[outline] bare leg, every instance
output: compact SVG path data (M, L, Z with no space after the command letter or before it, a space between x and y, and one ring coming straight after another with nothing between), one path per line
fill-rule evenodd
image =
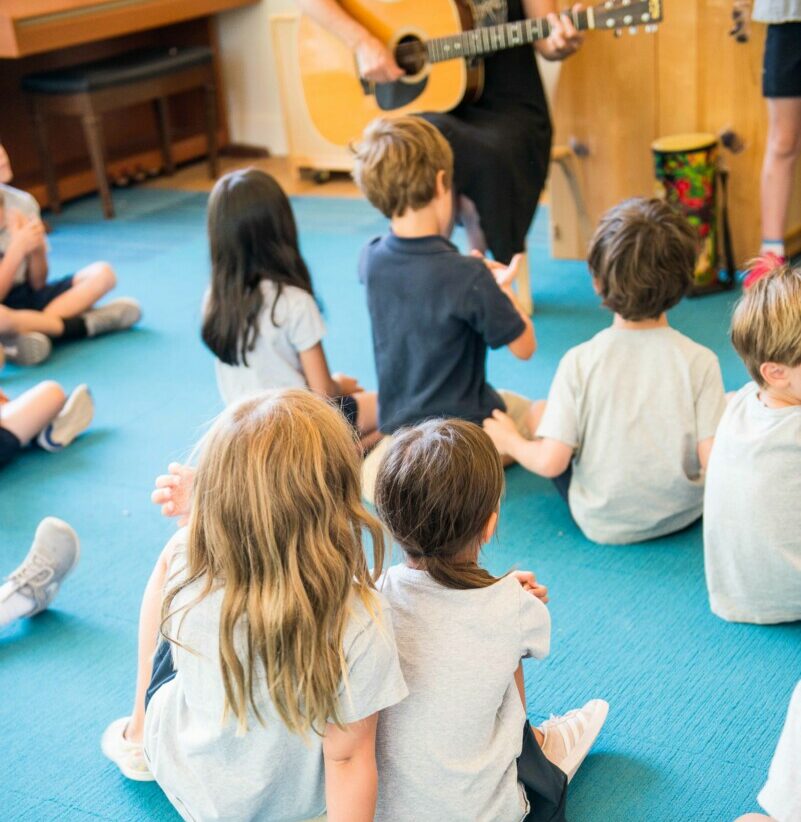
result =
M522 665L521 663L515 673L514 677L524 710L527 711L524 680ZM537 728L530 726L533 734L538 745L542 748L544 741L544 736L541 731Z
M0 425L16 436L24 446L42 431L61 411L66 401L66 393L55 381L45 381L0 407Z
M801 149L801 98L776 98L768 100L769 121L766 150L764 155L761 179L761 200L762 232L763 240L783 240L794 177L794 167Z
M30 310L13 310L0 305L0 338L7 337L12 337L33 332L40 332L55 338L60 337L64 331L64 323L60 317L42 312Z
M49 303L45 309L45 313L63 318L76 317L88 310L103 296L116 286L116 276L110 265L104 262L95 262L84 268L75 274L73 285L70 289Z
M736 822L776 822L773 818L763 814L757 813L751 813L742 816L737 819Z

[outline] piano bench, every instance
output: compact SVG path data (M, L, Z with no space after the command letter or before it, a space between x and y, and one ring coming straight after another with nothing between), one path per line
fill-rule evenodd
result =
M61 210L57 179L48 147L46 118L50 116L76 116L81 118L85 136L102 203L104 216L108 219L115 215L106 168L106 160L101 118L105 113L149 101L154 105L165 170L169 175L174 172L168 105L168 96L200 87L205 91L205 113L209 174L213 180L217 175L217 138L216 91L212 49L205 45L133 51L104 60L22 77L22 88L29 102L40 159L51 209L57 213Z

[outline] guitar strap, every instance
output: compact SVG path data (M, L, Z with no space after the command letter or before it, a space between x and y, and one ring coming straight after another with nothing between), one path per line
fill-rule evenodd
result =
M728 210L728 182L729 172L727 168L720 166L718 170L717 177L719 181L722 206L721 214L723 249L726 271L726 277L721 279L721 286L726 289L732 289L736 283L736 269Z

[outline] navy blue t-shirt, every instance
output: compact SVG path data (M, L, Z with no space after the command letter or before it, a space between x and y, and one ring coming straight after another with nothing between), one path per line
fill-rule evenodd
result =
M480 424L495 409L506 410L502 399L486 380L486 347L495 349L511 343L525 331L525 323L481 260L461 255L455 246L442 237L402 238L389 234L369 242L362 253L359 276L366 287L379 387L379 429L388 434L405 425L412 425L432 417L457 417Z

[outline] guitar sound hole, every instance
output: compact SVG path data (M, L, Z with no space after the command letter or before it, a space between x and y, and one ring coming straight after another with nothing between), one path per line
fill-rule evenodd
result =
M405 35L398 43L395 49L395 57L398 64L408 75L413 76L422 71L426 64L426 51L424 43L418 38L413 35Z

